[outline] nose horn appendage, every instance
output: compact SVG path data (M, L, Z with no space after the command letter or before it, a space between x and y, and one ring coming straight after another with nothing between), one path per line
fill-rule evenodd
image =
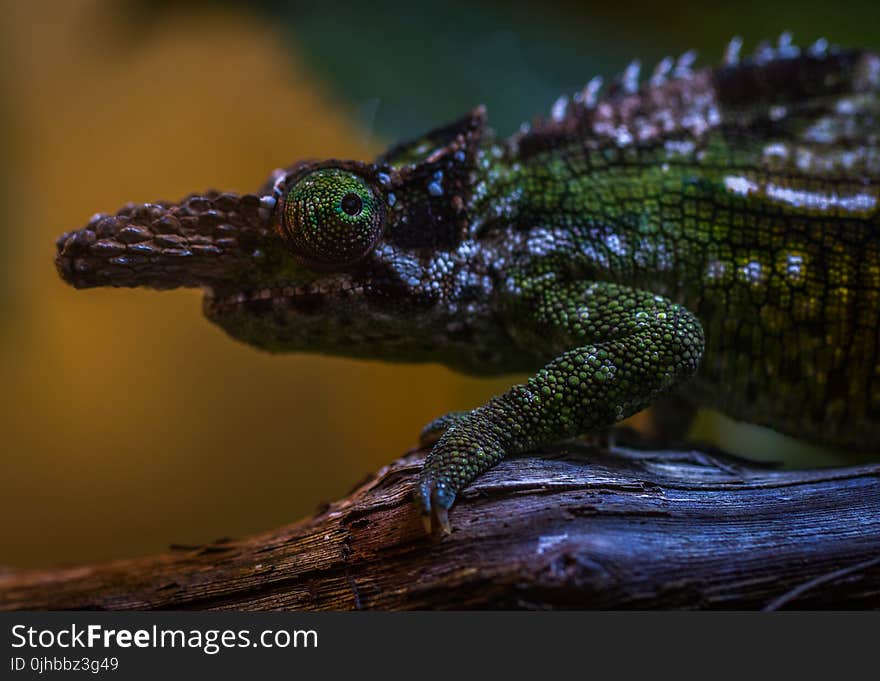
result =
M271 234L272 196L240 195L212 192L205 195L193 195L177 204L166 203L128 204L114 215L96 214L84 228L62 234L57 241L56 266L61 277L77 289L101 286L130 287L144 286L159 289L216 285L235 280L242 268L253 262L254 254Z

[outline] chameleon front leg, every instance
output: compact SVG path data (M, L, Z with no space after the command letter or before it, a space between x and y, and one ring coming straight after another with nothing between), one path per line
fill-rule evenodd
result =
M529 349L558 355L529 380L469 412L455 414L425 461L416 492L416 502L428 528L450 531L448 511L460 490L506 455L529 451L550 443L609 426L649 406L655 398L693 376L703 351L704 339L700 322L687 309L653 293L604 282L558 282L550 278L531 282L509 314L516 319L517 328L530 330L516 339Z

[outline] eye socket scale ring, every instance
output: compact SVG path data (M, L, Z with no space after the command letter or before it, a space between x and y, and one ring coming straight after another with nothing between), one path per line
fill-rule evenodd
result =
M313 171L300 178L285 195L280 213L280 232L292 254L307 264L323 268L340 268L357 262L372 251L381 236L384 223L384 205L370 185L357 174L337 168L325 168Z

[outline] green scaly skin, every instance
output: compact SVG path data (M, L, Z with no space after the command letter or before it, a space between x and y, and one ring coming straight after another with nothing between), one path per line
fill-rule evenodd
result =
M469 373L536 372L529 380L469 412L454 412L426 426L422 441L433 444L415 494L418 508L434 526L449 530L447 512L460 489L505 456L613 425L671 393L678 403L706 406L807 440L865 450L880 438L880 58L871 53L831 50L822 42L801 51L783 34L776 49L762 45L752 57L739 61L737 40L730 43L722 66L693 72L691 55L661 63L648 83L639 86L636 63L599 98L595 79L572 99L560 98L549 117L503 141L486 129L483 109L393 149L373 163L346 161L303 162L275 172L261 191L241 196L211 192L174 203L128 205L113 215L96 214L85 228L60 237L56 262L61 275L74 286L203 287L206 315L236 338L269 351L311 351L399 361L435 361Z

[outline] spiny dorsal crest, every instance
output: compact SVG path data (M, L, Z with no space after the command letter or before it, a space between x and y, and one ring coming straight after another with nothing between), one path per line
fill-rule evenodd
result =
M511 143L523 153L542 150L568 138L577 139L587 145L613 144L619 146L642 143L680 132L698 139L721 121L719 102L747 109L752 99L757 106L773 96L772 84L789 76L797 80L807 80L816 62L828 62L825 68L815 70L815 79L820 85L828 80L826 76L835 69L844 73L852 66L852 57L833 64L833 58L857 55L843 52L823 38L804 50L794 44L790 33L784 31L773 45L766 41L759 43L751 56L741 57L742 40L735 36L725 47L721 64L715 68L694 69L698 54L691 49L676 59L667 56L657 64L647 81L640 83L641 63L635 59L602 92L602 77L592 78L584 88L571 96L561 96L553 104L549 116L524 125ZM804 86L805 94L813 94L814 88Z

